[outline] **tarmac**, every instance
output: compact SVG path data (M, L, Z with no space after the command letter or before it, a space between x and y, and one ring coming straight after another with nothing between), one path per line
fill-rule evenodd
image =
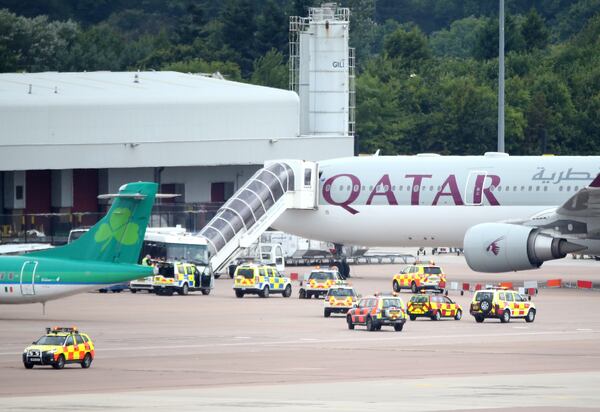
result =
M379 332L368 332L362 327L348 331L343 315L323 318L323 300L298 300L296 281L291 299L275 295L265 299L249 295L240 300L234 296L231 279L221 277L209 297L196 292L188 296L157 296L145 293L83 294L47 303L45 317L39 305L0 305L0 410L107 410L208 410L213 411L252 410L411 410L434 411L465 410L524 410L529 411L600 410L600 320L599 313L600 291L542 288L534 299L538 312L534 324L515 319L506 325L492 319L478 325L467 312L472 293L449 292L466 313L461 321L420 319L408 322L401 333L385 327ZM43 334L45 326L77 326L93 338L98 353L90 369L85 370L76 365L67 365L63 371L41 366L27 371L21 364L22 349ZM600 263L590 260L565 260L547 263L539 270L509 274L490 275L471 272L461 256L435 257L448 273L448 281L493 283L500 281L542 280L556 278L600 281ZM352 283L361 295L390 291L393 274L401 265L352 266ZM311 268L287 268L288 272L308 273ZM412 294L403 291L400 295L406 303Z

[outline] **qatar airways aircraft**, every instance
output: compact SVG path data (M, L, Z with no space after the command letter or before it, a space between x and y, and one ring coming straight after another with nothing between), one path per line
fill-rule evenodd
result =
M343 244L355 244L369 246L443 246L462 247L469 265L474 271L499 272L537 268L545 261L564 257L568 253L583 251L587 254L600 255L600 157L510 156L500 153L487 153L483 156L441 156L433 154L423 154L412 156L379 156L344 158L319 162L319 206L314 210L287 210L273 225L277 229L302 236Z

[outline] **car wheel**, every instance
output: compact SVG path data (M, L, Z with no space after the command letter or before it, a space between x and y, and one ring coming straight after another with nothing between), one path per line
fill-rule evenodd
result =
M312 293L308 292L306 292L306 297L307 299L311 299L312 295Z
M331 313L329 309L327 308L325 308L324 311L324 317L330 317Z
M65 364L65 359L63 355L61 353L58 358L56 362L51 366L56 369L63 369Z
M306 297L306 291L304 289L300 289L299 294L299 299L306 299L307 295Z
M475 316L475 319L477 323L482 323L484 321L484 317L482 316Z
M285 288L283 293L283 297L288 298L291 296L292 292L292 288L290 284L288 284Z
M268 298L269 296L269 286L265 286L261 292L259 294L260 297L263 298Z
M244 291L240 290L235 290L235 294L237 298L243 298L244 295Z
M413 281L411 284L411 289L412 293L416 293L418 292L416 283Z
M492 308L492 303L491 301L487 299L483 299L480 303L480 308L483 313L486 314L490 312Z
M32 369L34 366L34 364L29 362L24 361L23 364L26 369Z
M130 292L135 294L136 292L137 294L137 290L133 289L130 289Z
M174 290L170 289L168 289L164 291L164 295L167 296L172 296L174 294Z
M188 295L189 291L189 287L187 283L184 283L184 285L178 291L179 294L182 295Z
M394 324L394 330L398 332L402 331L403 328L403 324Z
M401 290L399 283L395 280L393 282L393 290L396 292L400 292Z
M220 278L221 274L213 274L214 278L216 279ZM233 278L233 276L230 277Z
M352 318L349 314L347 317L347 323L348 329L352 330L356 327L354 327L354 323L352 322Z
M210 289L208 288L203 288L202 290L201 288L201 293L204 295L209 295L210 293Z
M536 314L536 313L535 309L530 309L525 319L528 323L534 322Z
M91 366L92 360L90 353L87 353L81 363L81 367L85 369L89 368Z
M431 319L435 321L439 321L441 318L441 312L438 310L437 310L434 315L431 316Z
M409 315L409 317L411 321L415 321L417 317L418 316L413 315Z
M502 314L501 319L500 319L502 323L506 323L510 322L510 316L511 318L510 312L509 310L505 310Z
M366 321L366 327L368 331L375 331L376 329L376 327L372 318L369 316Z
M462 312L461 310L457 310L457 311L454 317L455 320L461 320L462 316Z

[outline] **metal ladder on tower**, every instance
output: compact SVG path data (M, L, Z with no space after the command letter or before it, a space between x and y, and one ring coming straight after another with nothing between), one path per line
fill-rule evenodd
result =
M287 209L314 209L317 205L317 163L295 160L268 161L263 168L259 170L220 208L214 218L198 233L208 241L212 268L215 273L221 272L229 262L236 258L245 249L252 245Z

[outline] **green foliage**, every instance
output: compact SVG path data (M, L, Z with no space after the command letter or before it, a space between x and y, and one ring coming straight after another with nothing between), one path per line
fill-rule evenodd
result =
M369 153L379 149L388 154L431 151L449 154L479 154L496 148L498 51L498 1L471 0L340 0L341 6L351 7L350 44L357 49L357 133L360 137L360 149ZM288 82L287 53L288 15L308 16L308 7L322 3L314 0L100 0L31 2L15 0L0 0L0 71L171 70L189 73L220 73L228 79L286 89ZM597 142L600 131L600 0L506 0L506 145L512 154L536 154L547 152L562 154L600 154Z
M275 49L272 49L263 56L254 61L253 72L249 82L255 84L284 89L288 89L289 73L287 63L283 54Z

